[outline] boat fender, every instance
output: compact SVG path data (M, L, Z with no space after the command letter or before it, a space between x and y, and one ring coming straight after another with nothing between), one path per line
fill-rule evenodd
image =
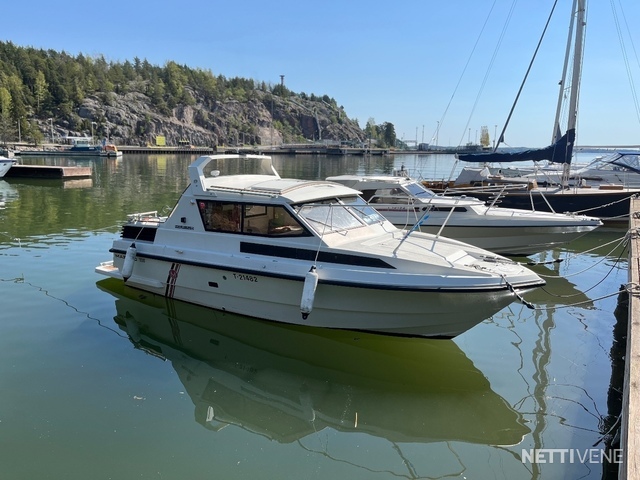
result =
M133 270L135 259L137 254L137 250L134 242L130 246L127 250L123 264L121 273L123 278L125 282L131 277Z
M314 264L307 273L305 277L300 307L302 318L306 319L311 312L313 308L314 299L318 281L318 275Z

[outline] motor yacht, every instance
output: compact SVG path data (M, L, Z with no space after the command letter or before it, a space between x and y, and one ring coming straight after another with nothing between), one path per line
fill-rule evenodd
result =
M267 320L303 325L412 336L454 338L515 301L524 301L522 293L545 284L541 278L525 266L489 251L444 237L398 229L360 197L357 190L332 182L280 178L268 156L235 154L202 156L189 166L189 184L168 216L149 211L130 215L110 250L114 258L95 267L98 273L121 279L129 286L195 304Z

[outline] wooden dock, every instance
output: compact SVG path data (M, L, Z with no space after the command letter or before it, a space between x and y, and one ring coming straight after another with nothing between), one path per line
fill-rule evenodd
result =
M72 179L91 178L92 174L92 167L61 166L27 165L18 164L11 167L5 175L5 178L28 178L65 179Z
M633 480L640 479L640 287L640 237L638 230L640 226L640 199L632 197L630 208L630 227L631 237L629 251L629 316L627 332L621 428L620 446L622 450L622 463L619 468L618 478L622 480L626 479Z

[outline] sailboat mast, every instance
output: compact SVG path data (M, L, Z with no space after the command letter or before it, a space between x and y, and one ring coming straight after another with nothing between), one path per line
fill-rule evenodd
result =
M570 100L569 105L568 130L576 128L578 103L579 91L582 65L584 41L584 31L586 27L586 0L577 0L578 7L577 14L577 23L573 64L573 72L571 86Z
M578 9L578 0L574 0L573 3L571 12L572 12L568 35L564 61L557 104L555 120L553 124L553 130L551 140L551 144L555 144L563 135L560 125L560 117L561 117L563 101L567 84L567 75L569 62L573 44L573 34L575 30L575 16L573 13Z
M571 84L569 102L567 132L572 130L575 132L577 117L580 83L583 56L584 38L584 33L586 26L586 0L574 0L574 5L577 5L577 10L574 10L576 17L576 21L575 42L573 54L573 67ZM564 163L562 181L563 185L567 185L570 171L570 162ZM573 144L569 143L567 147L569 158L572 154Z

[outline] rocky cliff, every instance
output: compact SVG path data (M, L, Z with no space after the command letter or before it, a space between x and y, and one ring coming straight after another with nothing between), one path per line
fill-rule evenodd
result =
M342 108L317 97L310 99L303 95L289 94L285 96L278 96L268 91L254 90L247 100L232 99L217 100L210 107L192 91L193 104L176 106L162 111L154 107L149 97L139 92L98 94L85 98L73 116L66 118L53 118L53 125L56 137L90 135L83 127L92 125L96 139L108 138L111 143L121 145L154 145L157 136L164 136L168 145L177 145L180 140L198 146L244 145L264 146L315 141L347 141L356 143L365 140L365 135L356 121L349 119ZM46 138L50 138L50 124L42 122L40 126Z

